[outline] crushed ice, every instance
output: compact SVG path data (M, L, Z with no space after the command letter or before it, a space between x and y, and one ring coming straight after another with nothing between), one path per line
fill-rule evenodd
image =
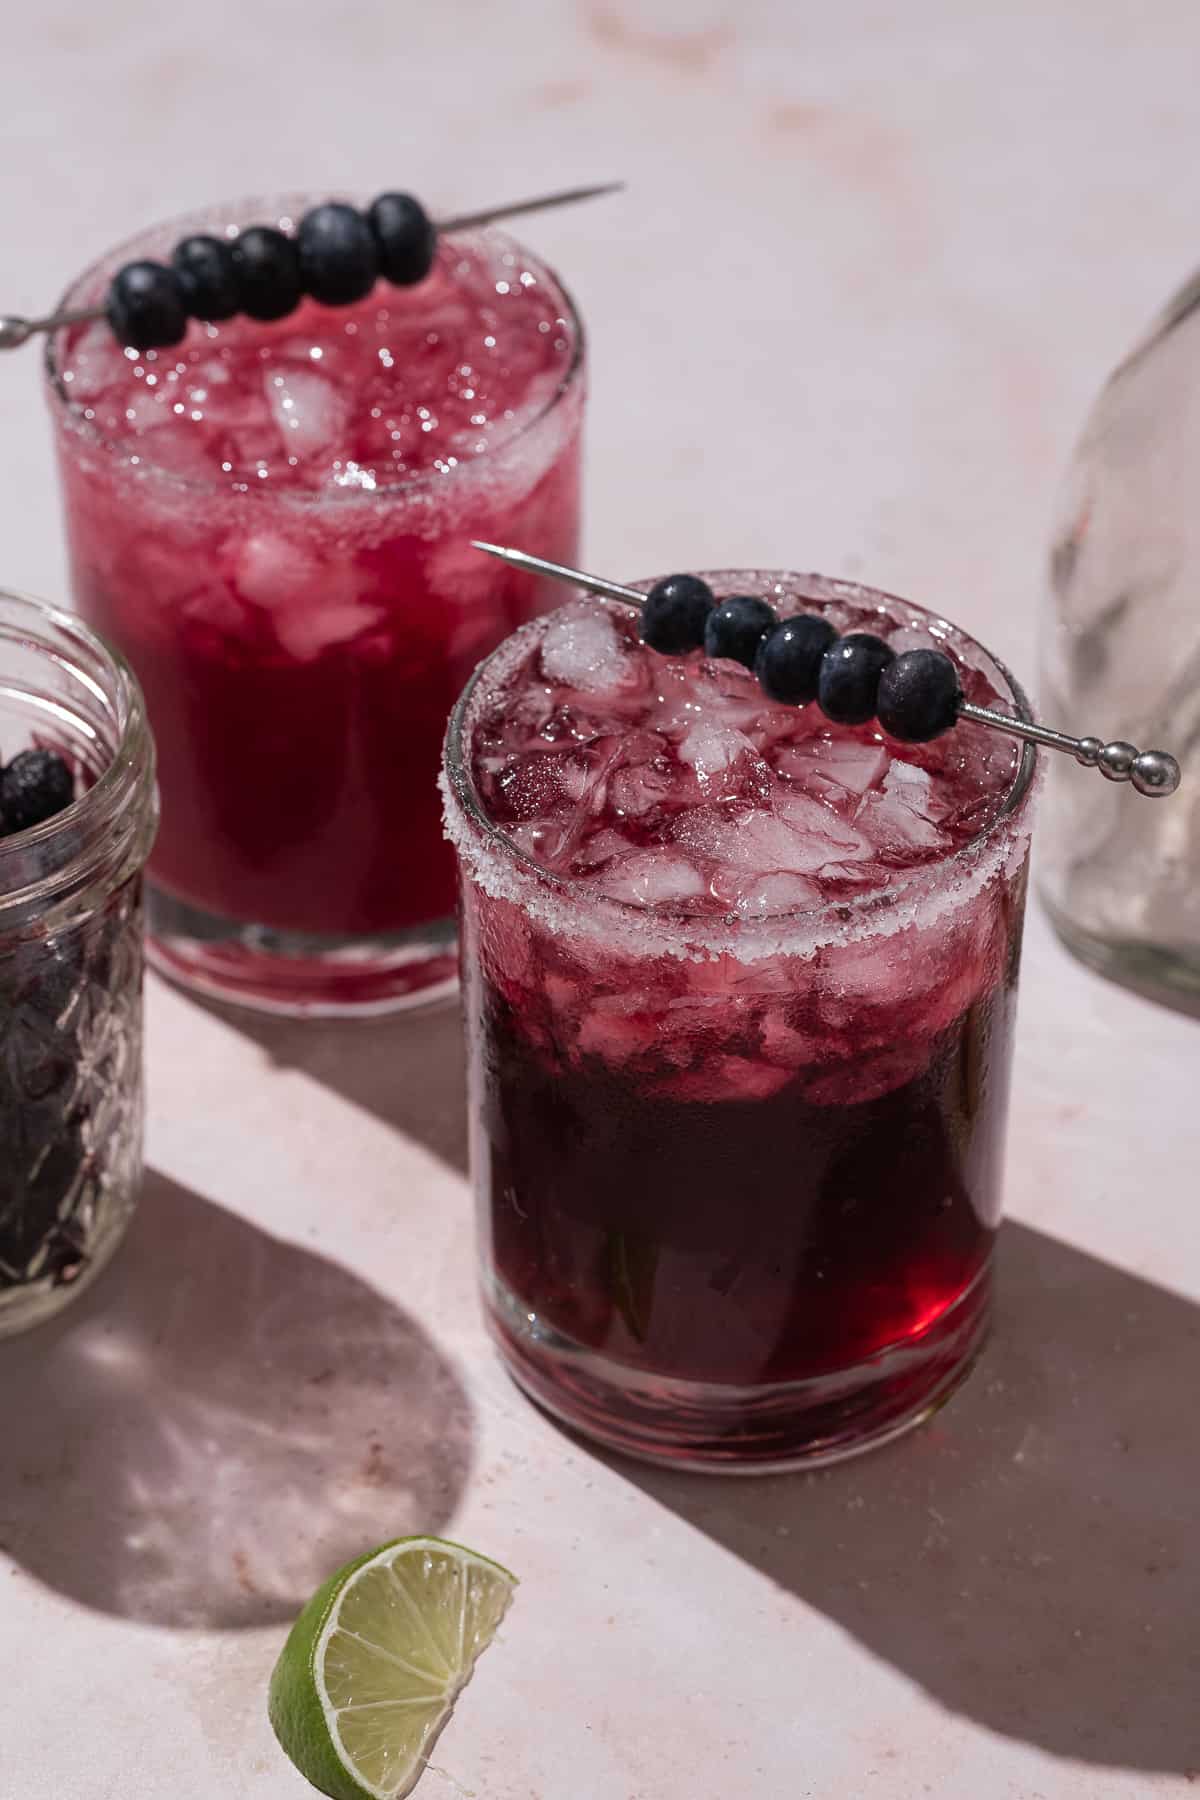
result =
M572 686L585 693L600 693L620 685L626 660L615 626L603 608L593 602L579 601L564 607L552 620L544 636L541 652L542 671L550 679Z

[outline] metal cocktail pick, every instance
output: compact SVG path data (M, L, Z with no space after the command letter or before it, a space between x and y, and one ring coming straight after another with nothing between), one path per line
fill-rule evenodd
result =
M572 204L620 191L624 186L623 181L575 188L433 222L439 234L473 229L536 211ZM101 306L68 310L37 319L29 319L15 315L0 316L0 350L18 348L33 334L53 331L62 327L102 319L106 316L106 307Z
M1042 725L1012 717L964 700L959 701L958 716L1018 738L1071 754L1082 765L1098 768L1107 779L1116 782L1130 781L1136 791L1148 797L1166 797L1180 786L1181 772L1178 760L1163 750L1138 751L1134 745L1119 740L1105 744L1095 736L1077 738ZM646 596L636 589L517 550L475 540L472 546L518 568L533 571L602 595L641 605Z

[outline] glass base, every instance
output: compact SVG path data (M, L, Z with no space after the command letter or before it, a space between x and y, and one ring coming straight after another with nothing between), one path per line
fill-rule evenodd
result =
M1110 980L1150 1000L1195 1017L1200 1017L1200 953L1192 955L1157 945L1105 937L1084 928L1068 914L1063 912L1043 889L1042 900L1055 931L1063 945L1088 967Z
M457 985L456 927L452 917L398 933L366 938L275 931L265 927L232 921L184 903L151 882L147 883L147 961L157 972L176 984L214 999L269 1013L296 1016L346 1016L383 1014L433 1002L454 993Z
M775 1473L832 1463L882 1445L922 1423L948 1399L970 1370L987 1336L992 1274L989 1263L951 1309L919 1337L885 1349L858 1366L793 1382L737 1387L652 1376L578 1344L544 1325L498 1281L484 1294L489 1326L511 1375L532 1400L564 1424L611 1449L655 1465L726 1474Z
M75 1260L65 1265L60 1260L57 1274L0 1287L0 1338L6 1338L36 1326L55 1317L92 1284L109 1262L124 1239L135 1210L136 1193L123 1191L119 1195L109 1192L101 1199L98 1223L85 1232L86 1248Z

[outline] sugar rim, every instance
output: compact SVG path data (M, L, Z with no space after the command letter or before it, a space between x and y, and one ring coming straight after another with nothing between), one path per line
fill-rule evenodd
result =
M631 938L626 947L640 954L704 961L724 954L746 963L779 956L812 957L824 948L891 936L911 926L930 927L949 917L1001 874L1014 874L1025 859L1031 828L1027 805L1038 763L1035 746L1024 743L1013 781L991 821L951 854L916 867L897 886L801 911L737 920L648 907L605 895L584 877L559 876L539 866L488 817L474 784L467 752L471 705L486 677L503 681L547 627L551 614L524 624L474 670L448 722L440 779L446 834L471 877L490 897L515 902L550 933L609 938L614 928ZM1027 695L1004 664L966 631L911 601L852 582L790 571L720 570L702 572L717 592L769 592L787 586L799 598L822 605L842 602L886 612L893 626L920 626L936 637L980 651L1005 687L1016 718L1033 721ZM616 612L635 612L626 603L604 599L597 603ZM628 584L646 592L654 578Z
M47 334L43 356L43 371L50 396L65 426L102 451L124 459L137 454L137 474L190 493L227 496L303 509L378 504L381 496L420 495L442 483L460 481L489 468L534 431L579 384L586 365L587 331L575 300L556 270L506 233L491 228L460 234L466 241L481 241L512 248L550 279L564 302L564 311L575 338L570 362L544 403L509 435L470 462L460 462L449 472L429 468L370 488L349 487L324 490L270 488L270 483L241 487L230 478L199 482L143 457L137 447L143 440L110 436L87 419L66 388L58 362L57 347L62 331ZM325 199L346 196L298 193L252 197L199 209L148 226L100 255L69 283L54 309L56 313L76 306L90 284L119 262L140 254L161 232L219 231L217 220L245 219L257 213L274 219L277 225Z

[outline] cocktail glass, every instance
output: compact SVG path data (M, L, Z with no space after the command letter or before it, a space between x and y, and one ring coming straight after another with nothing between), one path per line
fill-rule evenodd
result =
M459 855L472 1137L484 1295L489 1323L510 1370L533 1398L570 1425L626 1453L701 1469L770 1469L830 1460L888 1439L927 1416L964 1377L985 1336L1000 1193L1012 1027L1028 857L1033 750L968 724L920 747L829 724L817 710L771 706L748 671L730 661L659 657L636 641L636 609L590 599L518 631L471 679L448 728L444 781L448 830ZM996 660L961 631L902 600L823 578L737 570L707 576L716 592L764 594L781 613L823 611L840 630L871 628L902 649L933 642L956 659L966 697L1029 716L1020 688Z
M141 679L158 744L163 816L148 883L149 956L162 971L194 987L267 1009L306 1012L384 1010L435 994L453 982L453 857L441 837L435 779L446 717L471 667L515 626L555 602L548 583L482 562L467 542L505 527L553 556L569 556L577 542L584 373L583 328L553 272L498 232L443 238L431 276L411 289L379 284L362 303L330 309L309 301L279 322L193 323L178 349L122 353L104 322L65 329L49 342L46 368L62 481L75 602L83 615L126 654ZM70 287L64 308L99 302L114 269L137 256L168 258L173 244L196 230L232 237L250 221L291 227L313 200L293 196L227 206L160 226L109 254Z

